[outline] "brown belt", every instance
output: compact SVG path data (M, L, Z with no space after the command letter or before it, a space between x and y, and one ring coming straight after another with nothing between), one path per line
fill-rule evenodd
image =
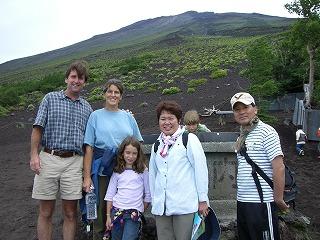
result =
M76 155L77 153L73 151L57 150L52 150L48 148L45 147L43 150L45 152L53 155L58 156L62 158L66 158L71 157Z

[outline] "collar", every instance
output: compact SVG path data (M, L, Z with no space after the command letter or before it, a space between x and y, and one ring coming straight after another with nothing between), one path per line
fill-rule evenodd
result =
M75 100L73 100L65 94L64 90L60 90L62 91L58 91L59 97L61 99L67 99L72 101L73 102L79 101L81 104L84 104L84 99L80 96Z

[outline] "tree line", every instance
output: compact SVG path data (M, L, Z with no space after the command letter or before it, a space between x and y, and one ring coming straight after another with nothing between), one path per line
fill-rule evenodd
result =
M250 78L252 83L250 87L251 92L261 99L265 99L271 96L275 96L285 92L298 92L305 91L305 106L310 107L313 105L319 105L320 101L320 66L319 62L320 58L318 53L320 44L320 0L297 0L285 5L286 9L291 13L295 13L300 17L288 32L280 34L276 36L267 36L256 41L247 51L247 55L249 64L245 73Z

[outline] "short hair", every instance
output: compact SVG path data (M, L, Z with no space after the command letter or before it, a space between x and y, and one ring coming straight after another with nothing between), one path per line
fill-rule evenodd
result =
M187 111L184 116L184 124L188 125L189 124L196 124L200 123L200 119L199 115L196 110L189 110L191 111Z
M297 124L297 129L303 129L303 127L300 123L298 126Z
M84 76L85 82L87 82L88 78L88 72L87 67L88 63L86 61L80 60L72 63L68 68L65 74L65 78L67 79L72 71L76 71L78 75L78 77L80 77Z
M176 102L171 100L164 100L159 103L156 108L157 116L158 121L163 110L167 111L172 114L176 116L178 120L181 120L182 116L182 109L180 105Z
M111 85L115 85L119 90L121 95L123 95L124 89L124 87L121 80L114 78L108 80L107 81L103 90L104 94L106 92Z

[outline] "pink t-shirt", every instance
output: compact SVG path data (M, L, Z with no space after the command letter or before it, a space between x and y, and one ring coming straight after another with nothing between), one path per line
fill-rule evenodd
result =
M131 169L127 169L120 174L114 172L111 177L106 194L104 200L113 202L113 206L122 209L135 209L141 212L144 212L144 207L143 202L151 202L151 196L150 192L149 183L148 170L146 169L140 174Z

